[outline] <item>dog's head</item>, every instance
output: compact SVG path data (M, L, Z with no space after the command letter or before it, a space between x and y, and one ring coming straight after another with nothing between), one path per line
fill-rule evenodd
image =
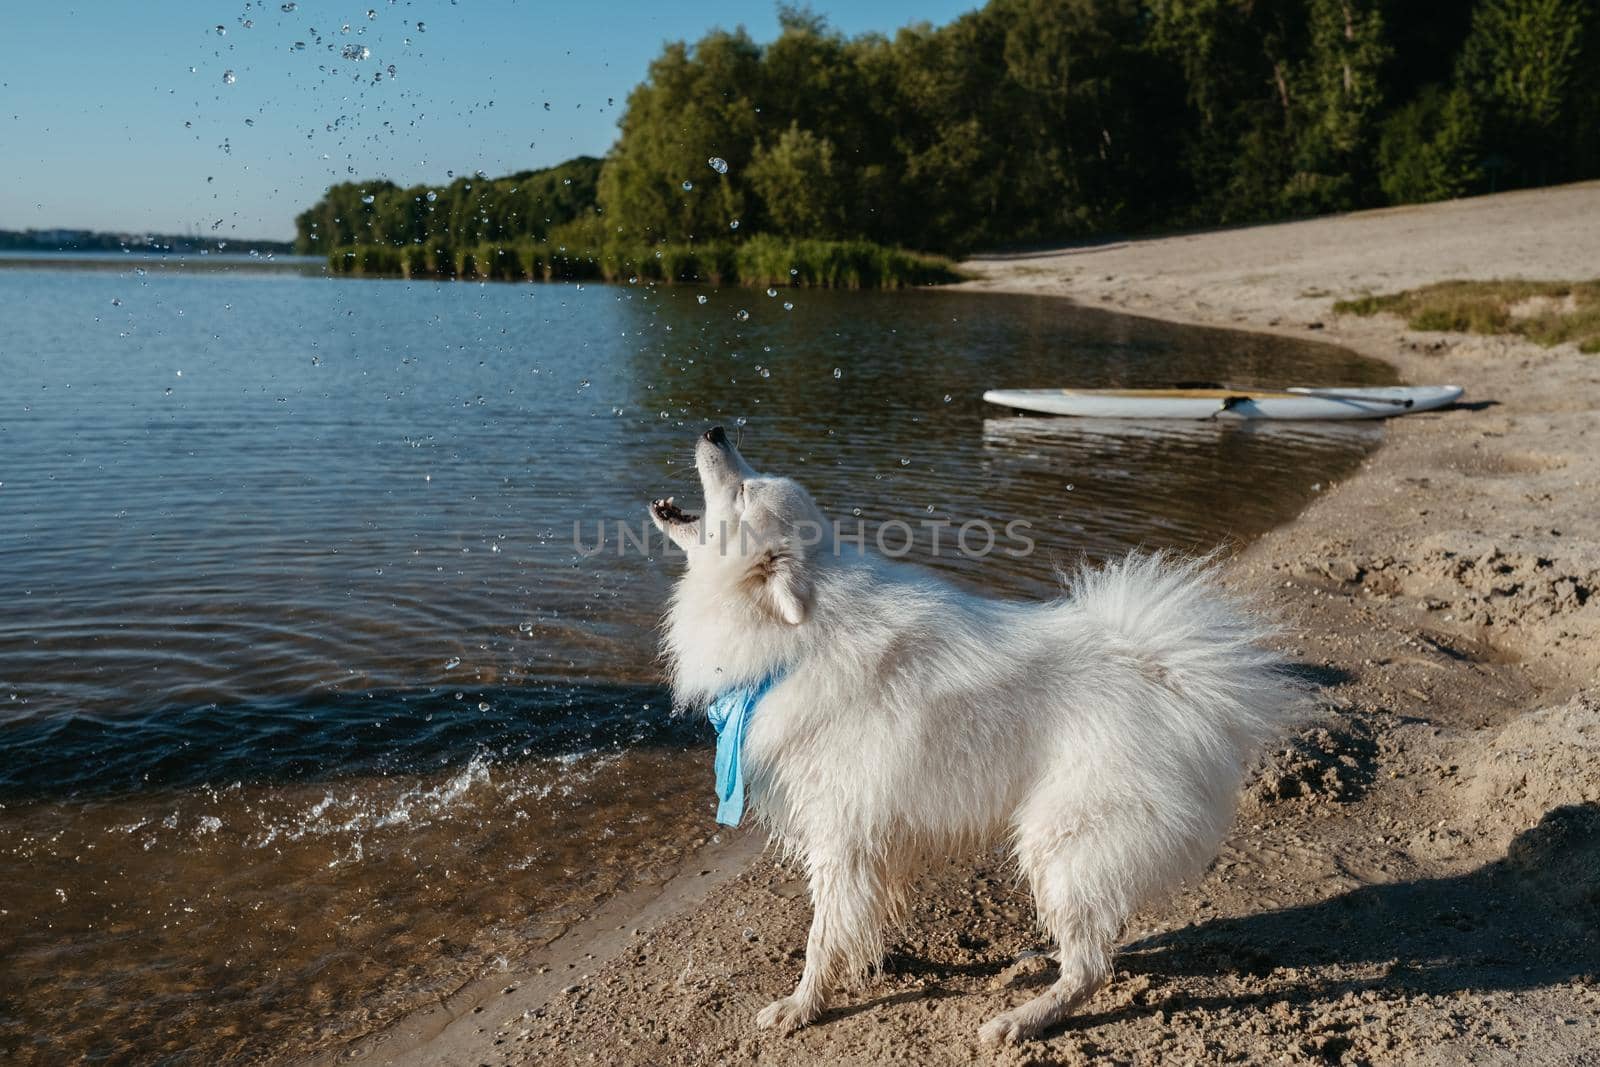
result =
M806 490L791 479L759 474L747 463L719 425L705 432L696 443L696 465L704 495L704 511L698 516L682 510L669 497L650 504L651 520L686 554L691 578L714 584L721 593L743 597L754 607L787 625L800 626L811 612L814 590L813 561L809 551L822 540L824 517Z

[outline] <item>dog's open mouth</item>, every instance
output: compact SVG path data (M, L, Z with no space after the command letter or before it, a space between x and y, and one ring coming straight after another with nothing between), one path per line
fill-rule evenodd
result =
M700 516L685 511L676 505L673 498L669 498L654 500L651 505L653 512L658 519L667 523L685 524L692 523L698 520Z

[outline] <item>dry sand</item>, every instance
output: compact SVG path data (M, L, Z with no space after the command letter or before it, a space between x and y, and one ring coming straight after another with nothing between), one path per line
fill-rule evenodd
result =
M971 261L975 289L1053 294L1133 314L1318 338L1394 363L1408 381L1465 384L1466 406L1391 422L1386 443L1354 478L1328 489L1299 519L1254 543L1229 564L1229 582L1254 593L1287 624L1286 645L1320 685L1324 716L1251 782L1234 833L1204 878L1135 918L1126 933L1113 981L1068 1025L1043 1040L993 1053L976 1044L977 1026L1049 980L1052 966L1002 855L984 854L934 872L884 965L817 1024L788 1038L754 1031L753 1014L798 977L809 912L802 880L741 833L652 897L622 899L542 953L525 973L496 977L345 1051L342 1059L373 1063L1359 1063L1600 1063L1600 472L1600 358L1506 339L1410 333L1398 321L1333 316L1334 298L1452 278L1590 278L1600 274L1600 184L1583 185L1297 223Z

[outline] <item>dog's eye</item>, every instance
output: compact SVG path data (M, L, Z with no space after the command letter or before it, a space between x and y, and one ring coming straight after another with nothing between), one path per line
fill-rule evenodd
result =
M747 482L741 482L738 487L736 494L736 502L743 508L746 498L746 492Z

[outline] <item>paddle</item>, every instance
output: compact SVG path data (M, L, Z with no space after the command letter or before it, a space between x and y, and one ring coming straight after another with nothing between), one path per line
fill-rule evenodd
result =
M1283 391L1307 396L1338 400L1383 404L1410 409L1414 403L1414 398L1387 398L1362 394L1342 394L1319 390L1315 390L1311 387L1287 387ZM1182 381L1174 384L1174 389L1232 389L1236 388L1218 382L1208 381ZM1222 410L1226 410L1243 401L1249 399L1250 388L1238 388L1241 396L1226 398Z
M1312 389L1308 387L1289 387L1286 391L1317 398L1357 402L1386 404L1410 409L1414 404L1414 398L1388 398L1362 394L1341 394Z

